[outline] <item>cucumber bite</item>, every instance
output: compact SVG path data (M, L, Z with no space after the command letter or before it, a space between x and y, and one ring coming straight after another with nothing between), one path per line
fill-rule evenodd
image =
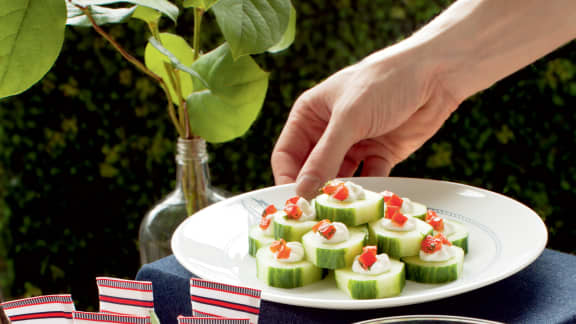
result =
M330 269L336 269L346 267L351 265L355 256L361 252L365 242L367 234L364 227L354 227L348 228L343 223L337 222L332 223L327 219L317 223L313 229L302 237L302 241L307 259L318 267Z
M322 188L324 193L315 198L315 206L317 219L326 219L343 223L349 226L356 226L376 220L383 216L384 204L381 194L366 190L350 182L331 181Z
M392 258L398 258L406 256L411 256L418 255L420 249L420 245L423 239L427 235L432 233L432 227L428 224L416 218L408 218L404 226L395 226L395 222L387 218L369 223L370 236L370 240L376 244L379 251L386 253ZM410 226L409 229L405 227Z
M435 233L442 233L453 245L463 248L465 255L468 251L468 238L469 234L467 228L462 224L456 221L450 220L445 219L437 215L437 213L432 210L428 210L426 218L426 222L432 226Z
M259 249L266 246L271 244L274 240L273 236L266 235L266 234L258 225L251 228L249 232L249 255L254 257Z
M286 243L284 240L275 241L268 247L259 249L256 255L256 277L272 287L285 288L292 288L301 287L312 283L321 280L323 276L323 269L317 267L308 261L304 259L304 252L300 242L292 242Z
M404 215L408 217L413 217L417 218L421 220L425 220L427 209L426 205L413 201L410 199L405 197L401 198L393 192L387 190L380 193L385 203L385 209L390 206L395 206L400 207L400 212Z
M423 240L421 251L418 256L404 257L400 259L406 264L406 279L424 283L444 283L457 280L462 274L464 258L464 252L462 248L452 245L441 233L434 236L429 235Z
M279 212L274 215L273 222L274 239L283 239L287 241L300 241L303 235L312 229L313 226L317 223L315 219L316 213L314 207L305 199L296 195L295 197L288 199L282 212Z
M399 295L402 291L405 285L405 264L397 260L390 260L386 254L376 254L376 246L367 246L363 248L363 253L355 258L353 265L349 267L335 270L335 278L338 288L344 291L351 297L355 299L367 299L391 297Z
M272 243L274 240L272 220L277 212L278 212L275 206L271 204L272 205L267 206L262 213L262 216L259 224L255 226L250 229L248 238L249 244L249 256L255 256L257 251L261 248Z

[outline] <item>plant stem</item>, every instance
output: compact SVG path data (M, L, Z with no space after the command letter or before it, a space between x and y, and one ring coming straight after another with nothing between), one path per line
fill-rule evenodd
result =
M168 102L168 111L172 121L179 135L183 136L183 130L178 120L170 95L167 85L161 77L149 69L141 62L129 53L97 24L92 15L90 8L77 5L74 6L78 7L88 17L94 29L116 49L125 59L154 80L159 83L167 98Z
M185 117L186 111L183 106L185 102L182 96L182 89L179 75L177 70L173 68L168 62L164 62L164 68L169 78L171 84L175 92L177 97L176 99L179 107L178 112L179 120L181 128L186 131L185 132L188 139L187 133L188 135L188 128L186 124Z
M200 42L201 24L204 11L204 10L199 8L195 8L194 11L194 29L193 40L194 56L194 60L195 62L198 58L200 54Z

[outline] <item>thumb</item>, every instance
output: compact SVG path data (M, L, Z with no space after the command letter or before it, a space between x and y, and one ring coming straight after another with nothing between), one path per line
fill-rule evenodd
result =
M335 177L338 172L346 154L354 143L351 135L343 130L344 128L338 126L331 120L322 136L320 138L315 146L310 153L299 174L296 180L296 193L301 196L307 199L315 197L318 193L318 189L327 181Z

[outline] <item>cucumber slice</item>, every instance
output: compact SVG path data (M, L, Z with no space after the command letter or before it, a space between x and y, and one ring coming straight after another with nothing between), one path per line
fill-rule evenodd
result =
M354 273L350 267L334 270L337 287L346 292L351 297L355 299L365 299L382 298L400 295L405 285L405 267L403 263L397 260L390 260L391 264L390 270L381 274L374 275Z
M284 213L280 213L275 215L273 219L272 224L274 227L274 238L278 240L279 239L283 239L288 242L295 241L300 241L303 235L311 230L313 226L318 222L316 221L303 221L288 219Z
M274 237L268 236L260 229L258 225L257 225L250 229L249 234L249 255L254 257L259 249L270 244L274 241ZM269 225L272 226L272 224Z
M370 235L371 240L376 242L379 253L387 253L390 258L398 258L406 256L411 256L418 255L420 248L421 242L425 236L433 233L433 228L428 224L418 219L414 219L416 226L414 230L404 232L388 230L382 225L380 220L369 223Z
M414 201L410 201L410 204L412 204L412 211L409 213L403 213L405 216L417 218L424 221L426 217L427 211L427 207L423 204Z
M304 260L292 263L286 263L276 260L273 253L267 248L261 248L256 254L257 278L263 281L269 286L281 288L292 288L301 287L317 281L321 280L323 276L323 269L317 267L308 261Z
M467 228L462 224L456 221L444 219L445 223L451 225L454 231L445 237L454 245L459 247L463 249L465 254L469 253L468 252L468 238L469 234Z
M333 244L325 243L318 241L315 233L311 231L305 234L302 238L302 243L305 250L306 258L315 265L322 268L333 269L343 268L351 265L355 256L361 253L364 245L367 234L364 226L360 227L349 227L350 237L348 241Z
M417 256L404 257L400 260L406 263L406 279L424 283L443 283L453 281L459 278L462 272L464 257L464 252L462 248L457 247L453 247L456 255L446 261L436 262L423 261Z
M366 199L350 202L338 202L333 200L326 194L319 195L315 200L316 218L320 220L325 219L341 222L349 226L356 226L376 220L383 217L384 205L383 197L379 194L371 191L365 190Z

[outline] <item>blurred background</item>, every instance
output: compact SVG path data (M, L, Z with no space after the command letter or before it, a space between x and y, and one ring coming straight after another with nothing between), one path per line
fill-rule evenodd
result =
M50 293L72 293L79 309L97 309L96 276L105 275L133 279L140 266L137 241L139 224L148 209L173 188L175 178L174 149L176 134L166 111L164 94L152 81L129 65L91 29L68 28L63 51L53 69L33 88L21 95L0 101L0 282L6 299ZM460 182L489 189L514 198L536 210L548 226L550 237L548 247L571 253L576 252L576 222L571 205L576 192L576 43L572 42L463 103L437 134L422 148L392 171L393 176L432 178ZM409 35L449 5L451 0L326 0L304 1L294 0L298 16L296 41L288 50L278 54L259 55L254 58L272 75L266 101L257 121L245 136L231 142L209 146L212 181L218 187L237 194L274 184L269 163L270 154L292 104L300 93L342 68ZM122 44L141 58L148 36L144 23L132 19L129 23L104 27ZM209 14L205 20L203 46L207 52L222 39ZM175 28L167 22L163 29L177 28L180 34L192 35L192 17L185 13Z

